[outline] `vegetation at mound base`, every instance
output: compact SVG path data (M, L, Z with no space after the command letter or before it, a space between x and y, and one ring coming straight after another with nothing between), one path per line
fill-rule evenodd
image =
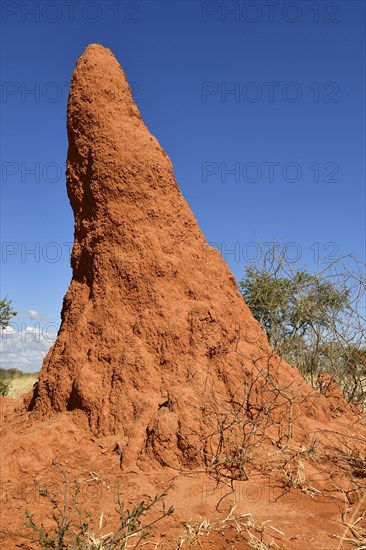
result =
M83 512L79 507L78 498L81 488L76 480L70 488L70 483L65 472L54 459L52 464L57 470L62 479L61 502L57 500L54 494L54 487L50 490L36 483L39 495L49 501L52 506L52 513L53 525L46 529L42 522L38 524L29 510L25 509L25 516L27 520L22 527L22 532L13 532L6 529L1 529L0 533L9 535L14 539L23 539L28 540L38 548L60 550L121 550L140 547L156 523L173 514L174 510L173 506L166 508L165 502L166 492L138 503L131 509L127 509L117 494L115 512L118 518L118 528L111 532L102 536L103 520L103 512L101 515L95 532L92 528L93 519L90 513ZM150 519L144 519L160 503L162 508L158 515ZM134 546L128 546L131 540ZM23 548L28 547L21 544Z

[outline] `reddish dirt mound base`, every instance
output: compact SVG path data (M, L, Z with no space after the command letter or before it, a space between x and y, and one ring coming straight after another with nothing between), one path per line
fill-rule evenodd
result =
M152 465L144 471L136 467L128 471L122 471L118 437L110 436L96 438L90 431L79 426L68 412L42 422L32 422L29 413L19 412L19 401L2 398L1 402L3 421L1 439L4 459L2 471L2 529L18 532L25 519L24 513L27 508L33 515L35 522L52 531L52 506L47 497L40 495L39 486L44 487L59 505L63 505L65 485L61 469L67 477L66 491L68 502L72 500L75 479L80 487L77 506L85 513L90 512L93 519L90 530L98 533L98 522L103 512L103 535L116 530L118 526L118 516L115 510L118 495L128 508L166 492L164 500L167 509L173 504L174 512L158 522L146 539L146 548L190 548L200 544L201 548L261 548L255 542L261 541L267 545L262 548L307 549L334 549L355 547L345 539L355 539L355 533L345 527L352 524L361 516L365 508L365 477L364 462L358 450L361 440L357 427L339 418L335 421L328 421L324 430L314 427L328 452L321 454L314 450L310 453L290 443L287 450L282 452L277 468L267 472L262 466L250 468L247 480L237 481L222 478L217 484L218 477L199 469L195 470L176 469ZM25 548L38 548L24 539L2 533L2 548L12 549L22 542ZM146 523L160 516L162 503L158 503L146 517ZM356 523L359 530L366 527L363 521ZM22 534L30 534L31 530L22 528Z

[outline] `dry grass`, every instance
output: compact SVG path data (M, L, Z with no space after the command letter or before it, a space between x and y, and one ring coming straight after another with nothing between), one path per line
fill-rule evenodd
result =
M279 547L269 533L267 529L272 529L284 537L284 533L270 525L270 519L260 524L255 522L251 513L238 516L234 514L236 506L233 506L225 519L211 522L204 517L200 523L192 524L188 522L185 523L186 533L178 538L178 550L182 548L185 544L201 546L201 542L210 534L214 533L219 534L230 530L235 532L241 536L246 541L249 546L255 550L267 550Z
M308 495L312 498L316 495L322 494L319 490L315 488L307 481L305 471L305 467L301 459L297 457L297 464L293 465L291 462L291 458L283 467L281 464L280 469L283 474L286 486L290 489L290 488L299 489Z
M11 380L9 389L8 393L8 397L14 398L18 398L26 393L31 390L34 384L38 379L38 373L23 373L20 377L16 376Z
M348 543L348 547L352 547L358 550L366 550L366 511L365 507L366 503L366 493L363 493L362 497L356 508L349 519L346 518L348 510L346 510L342 522L345 527L342 536L332 535L340 541L337 550L341 550L344 546L344 543Z

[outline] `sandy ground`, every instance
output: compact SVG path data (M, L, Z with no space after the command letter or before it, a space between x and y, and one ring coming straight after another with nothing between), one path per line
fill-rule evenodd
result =
M309 475L302 488L288 488L276 471L265 476L253 469L248 481L234 482L233 489L221 483L217 485L214 479L202 471L178 471L153 464L143 470L122 471L115 437L96 438L76 424L71 414L65 413L55 418L35 423L30 421L28 413L19 414L16 409L20 401L2 397L2 503L2 529L18 531L25 519L24 513L27 508L33 515L36 523L50 529L54 523L51 519L52 506L46 497L39 495L37 483L47 490L61 506L65 487L60 468L67 476L67 497L70 502L75 479L80 487L77 504L84 513L90 512L92 516L90 531L96 533L103 512L102 534L106 534L116 529L119 520L115 510L118 494L127 507L131 507L158 494L166 493L164 500L166 507L174 506L173 514L160 520L144 543L146 548L178 549L195 547L225 549L233 548L326 549L354 548L343 537L355 540L355 535L344 525L354 523L365 511L365 491L362 478L357 478L359 489L355 491L355 479L342 479L336 467ZM15 537L3 535L1 547L9 550L15 548ZM146 517L146 521L159 517L162 503L157 503ZM335 490L331 482L338 477L343 490ZM52 459L58 463L58 468L52 465ZM360 521L357 525L360 530L364 524ZM23 534L30 532L22 528Z

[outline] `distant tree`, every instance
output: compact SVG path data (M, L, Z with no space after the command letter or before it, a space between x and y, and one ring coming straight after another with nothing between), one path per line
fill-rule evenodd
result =
M338 288L334 283L324 280L321 274L311 274L304 270L288 273L282 275L278 272L270 272L249 266L246 270L245 278L239 283L241 292L254 317L258 320L272 345L277 347L289 338L303 338L309 335L311 331L316 332L321 329L331 329L336 316L349 308L349 289Z
M5 295L5 299L0 300L0 327L2 330L6 329L9 324L12 317L16 315L16 312L12 309L11 304L12 303ZM12 377L6 374L2 369L0 373L0 396L6 396L8 393L10 388Z
M9 324L11 318L17 314L12 308L11 305L12 301L11 300L7 300L7 296L5 296L5 298L1 300L0 301L0 327L1 329L5 329Z
M315 385L319 372L325 371L333 375L340 385L349 401L363 401L366 407L366 328L364 306L366 283L363 264L349 255L330 262L315 273L310 273L306 268L300 268L286 258L286 246L281 247L277 245L265 253L262 249L261 262L246 266L244 278L239 282L240 292L267 336L271 345L284 359L297 368L309 382Z

